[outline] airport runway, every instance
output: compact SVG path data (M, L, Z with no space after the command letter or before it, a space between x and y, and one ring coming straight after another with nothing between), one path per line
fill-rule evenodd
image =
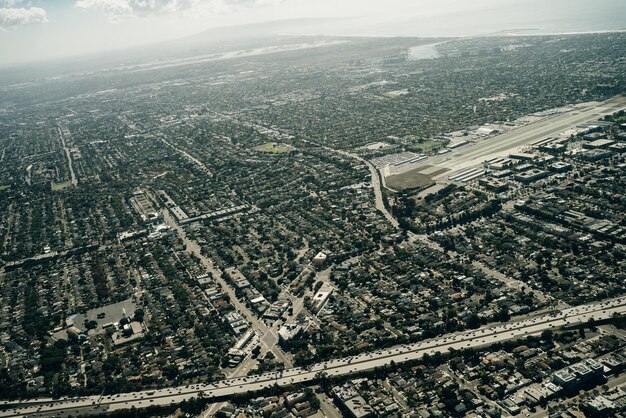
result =
M407 344L345 358L322 362L307 368L293 368L282 371L229 379L209 384L199 384L105 396L101 398L97 396L63 399L37 399L16 403L4 402L0 403L0 417L35 416L49 416L64 417L109 412L122 409L137 408L144 408L151 405L166 405L179 403L202 394L206 398L222 399L234 395L268 388L274 385L284 386L295 383L304 383L314 381L323 373L329 376L345 376L374 369L394 362L398 364L408 361L421 359L425 354L446 353L451 349L480 348L498 342L540 334L544 331L566 326L576 326L591 319L597 321L610 318L615 314L626 314L626 296L593 304L583 305L504 324L488 326L477 329L452 334L412 344Z
M582 124L595 122L604 115L613 113L622 109L626 108L626 96L617 96L604 102L591 104L574 108L570 111L545 118L537 122L520 127L499 135L481 140L474 144L462 147L457 150L425 160L423 164L434 165L453 170L436 177L440 178L449 176L452 172L478 165L488 159L507 156L518 148L538 140L556 135L565 130Z

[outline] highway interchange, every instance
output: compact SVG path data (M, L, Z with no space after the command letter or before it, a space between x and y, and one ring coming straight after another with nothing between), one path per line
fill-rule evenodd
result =
M274 385L285 386L292 384L312 382L319 378L321 371L329 376L345 376L374 369L394 362L398 364L413 360L418 360L426 354L445 353L452 349L480 348L499 342L540 334L544 331L562 327L572 327L586 323L592 319L596 321L610 319L613 315L626 313L626 296L593 304L583 305L504 324L486 326L475 330L470 330L447 335L411 344L400 345L385 349L349 357L322 362L307 368L291 368L281 371L228 379L208 384L200 384L104 396L91 396L75 398L47 399L36 399L19 402L0 402L0 417L37 416L55 416L64 417L109 412L133 407L142 408L153 405L163 406L178 403L202 395L208 399L222 399L234 395L266 389Z

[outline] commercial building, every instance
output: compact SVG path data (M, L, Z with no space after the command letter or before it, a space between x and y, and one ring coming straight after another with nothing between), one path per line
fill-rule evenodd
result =
M311 300L311 310L315 313L319 312L326 302L332 293L332 288L325 287L327 289L320 289Z
M501 192L505 191L509 188L508 187L507 183L504 182L493 178L484 178L479 180L479 184L484 187L488 190L496 192Z
M572 165L568 163L558 161L549 165L548 168L551 171L560 173L569 171L572 169Z
M581 385L583 385L595 380L599 380L603 378L603 368L602 364L593 359L587 359L557 371L552 374L552 382L560 386L567 391L576 389Z
M586 161L598 161L604 159L609 158L613 155L611 151L606 150L602 149L592 149L590 150L586 149L576 154L577 158Z
M278 330L279 342L282 345L291 340L297 337L302 332L304 328L301 324L293 323L286 323Z
M238 289L242 289L250 287L250 282L246 278L237 268L232 267L225 270L224 271L227 276L231 281Z
M614 144L616 142L615 141L607 139L598 139L591 142L582 144L584 145L582 146L587 149L605 149Z
M549 172L540 169L534 168L529 170L515 175L515 179L523 183L531 183L547 177L549 176Z
M313 258L312 262L313 264L316 268L320 268L323 266L327 259L327 255L325 253L321 252L320 252Z

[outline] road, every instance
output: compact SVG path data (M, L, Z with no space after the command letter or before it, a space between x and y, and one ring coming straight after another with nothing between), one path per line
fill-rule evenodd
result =
M375 206L392 225L396 229L400 227L398 222L387 209L384 203L382 192L381 181L378 171L372 163L365 159L355 154L346 151L333 148L326 146L307 140L301 139L301 141L340 155L359 161L366 165L370 171L371 179L371 183L374 191L375 199Z
M248 356L229 374L225 375L229 378L235 378L245 376L256 363L255 360ZM200 418L208 418L214 416L217 411L227 404L224 402L217 402L208 405L199 415Z
M558 307L567 307L567 305L562 302L554 302L554 298L544 293L540 290L532 288L525 282L507 276L499 272L488 267L479 261L474 261L470 264L475 268L481 271L490 277L501 282L505 286L511 289L519 290L524 289L526 293L532 292L539 301L547 304L558 303ZM437 251L444 252L444 250L438 243L433 241L427 236L408 232L408 241L410 245L418 241ZM453 258L462 258L461 254L449 249L448 254Z
M168 210L164 209L160 211L165 223L173 229L184 243L186 247L186 251L197 256L202 264L211 274L214 279L230 297L230 301L235 307L251 325L252 327L260 333L260 342L264 347L264 351L270 351L274 354L276 358L284 363L286 367L291 367L292 363L278 347L278 337L275 331L269 328L250 311L245 304L240 301L237 297L234 290L222 278L222 271L214 265L214 263L203 255L199 246L196 242L188 238L183 228L175 220ZM231 373L229 377L234 378L245 376L254 365L254 360L248 357ZM219 403L211 404L201 413L201 417L208 417L213 415L223 404Z
M133 407L140 408L152 405L169 405L193 398L201 393L208 399L222 399L235 395L269 388L274 385L285 386L296 383L305 383L313 381L322 373L331 376L346 376L394 363L398 364L408 361L421 359L425 354L446 353L452 349L477 348L485 347L498 342L538 335L544 331L566 326L571 327L586 323L591 319L597 321L610 318L615 314L626 314L626 296L593 304L583 305L500 325L487 326L474 330L459 332L416 343L395 346L390 348L339 359L322 362L306 368L292 368L281 371L228 379L208 384L199 384L113 395L100 398L96 396L53 400L49 399L35 399L18 403L6 402L0 403L0 417L33 416L49 416L66 417L71 415L109 412Z
M210 177L214 177L212 172L206 165L196 158L187 152L177 147L162 137L158 138L166 145L170 147L185 157L190 161L197 165L202 171Z
M591 318L598 320L610 318L614 313L626 313L626 298L618 298L610 301L567 309L557 314L548 314L501 325L485 327L476 330L462 332L417 343L393 347L385 350L319 363L308 368L289 368L283 371L244 377L234 377L210 384L201 384L149 391L112 395L102 398L95 396L67 399L39 399L16 403L5 402L0 404L0 417L11 417L28 415L47 416L64 416L95 413L156 405L175 404L202 394L209 398L222 398L270 387L275 384L283 386L295 383L305 383L314 380L320 371L332 376L344 376L386 365L392 362L399 363L419 359L426 354L445 353L451 349L476 348L511 339L540 334L544 330L584 323ZM554 134L575 125L596 120L600 116L623 108L626 100L623 96L602 103L581 108L525 126L467 147L460 151L430 159L429 164L457 170L478 164L489 157L505 155L515 148ZM261 340L266 349L271 350L277 358L289 365L284 356L276 346L277 337L274 332L261 321L242 303L237 299L234 291L222 278L221 272L201 252L197 243L187 238L184 231L167 212L163 211L164 219L182 239L188 251L195 254L231 298L231 302L262 336ZM376 207L394 227L398 229L398 223L384 205L379 174L371 163L357 155L310 142L311 144L361 162L367 166L370 172ZM73 186L77 184L71 164L71 156L62 138L63 146L68 156ZM509 286L520 286L505 277L499 279ZM176 149L194 162L202 164L180 149ZM489 275L496 276L492 270Z
M430 158L423 163L430 165L435 165L452 170L459 170L477 165L490 158L506 156L517 148L541 139L556 135L566 129L574 127L579 124L595 122L603 115L613 113L626 107L626 96L616 96L604 102L598 103L593 103L578 107L570 111L546 118L537 122L529 124L461 148L457 151ZM452 172L448 172L438 177L449 176Z
M437 165L451 169L458 169L479 164L493 154L506 155L517 147L560 132L581 123L596 121L599 116L619 110L626 106L626 97L618 96L604 102L590 104L556 116L549 117L541 121L521 127L501 135L486 139L472 146L468 146L461 151L432 158L428 160L428 164ZM322 145L306 140L302 141L334 153L362 162L367 165L371 175L376 207L394 228L399 229L399 223L391 213L385 207L382 195L380 175L373 164L356 154ZM474 261L472 265L510 288L519 289L526 288L534 293L541 302L550 302L554 299L536 289L529 289L527 283L508 277L501 273L489 268L479 261ZM443 252L442 247L424 235L409 234L409 243L418 240L432 248ZM559 307L564 307L564 303L559 303Z
M388 378L382 382L383 387L389 392L390 392L394 400L398 405L401 409L402 412L408 412L409 407L403 394L398 391L394 385L390 382Z
M324 393L317 393L316 395L320 401L320 408L324 415L329 418L343 418L343 416L334 404L332 400Z
M233 288L223 279L221 270L209 259L202 254L200 246L194 241L188 238L184 230L174 219L166 209L162 209L160 212L166 224L172 228L183 242L186 247L187 252L195 255L206 269L210 272L214 280L220 285L222 289L230 298L230 302L242 315L250 324L252 328L258 331L261 336L260 341L264 345L266 350L272 351L276 358L284 363L286 367L290 367L291 363L277 347L278 340L278 336L264 323L242 302L237 297Z
M376 208L380 211L393 227L397 229L399 228L399 223L386 208L382 195L381 184L381 180L378 171L373 164L366 160L353 154L346 153L339 151L340 152L358 159L363 162L367 165L370 171L371 177L371 182L373 187L375 198L375 204Z

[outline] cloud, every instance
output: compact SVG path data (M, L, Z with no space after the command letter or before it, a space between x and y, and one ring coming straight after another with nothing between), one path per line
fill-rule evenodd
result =
M8 8L14 7L22 3L23 0L0 0L0 6Z
M91 9L103 11L107 14L114 20L118 20L123 17L138 16L161 15L181 14L187 16L203 16L208 15L223 14L235 11L242 8L273 6L281 3L285 0L77 0L74 7L85 9Z
M132 15L134 11L130 5L128 0L79 0L75 3L75 7L79 8L101 10L108 14L117 16Z
M39 24L47 22L46 10L36 7L30 7L28 8L0 8L0 29L8 28L32 24ZM4 1L7 5L8 2Z

